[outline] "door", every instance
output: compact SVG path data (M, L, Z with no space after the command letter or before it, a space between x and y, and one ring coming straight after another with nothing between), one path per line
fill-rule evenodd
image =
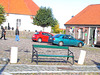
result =
M69 36L69 44L73 46L73 44L74 46L76 42L74 37L73 36Z
M89 44L93 45L95 40L95 29L97 28L90 28L90 35L89 40Z
M66 34L63 38L64 45L69 45L70 43L69 36L67 35Z
M49 33L42 33L42 41L44 42L48 42L49 37L48 34Z
M70 36L71 35L67 35L64 37L64 41L65 45L66 45L70 46L71 44L71 46L74 45L75 45L75 41L74 37Z

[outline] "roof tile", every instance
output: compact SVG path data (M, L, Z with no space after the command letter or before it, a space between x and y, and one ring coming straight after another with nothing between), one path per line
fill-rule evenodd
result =
M31 0L0 0L0 4L1 4L5 7L5 11L8 13L17 14L32 15L36 15L36 14L39 9L39 7Z

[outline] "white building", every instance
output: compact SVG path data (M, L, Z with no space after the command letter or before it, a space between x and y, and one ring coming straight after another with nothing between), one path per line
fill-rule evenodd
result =
M15 30L17 25L18 27L19 25L19 30L22 31L26 31L24 30L29 31L36 31L34 30L41 31L42 30L43 31L43 28L36 25L31 24L33 23L33 18L34 18L36 14L39 9L39 7L31 0L0 0L0 4L3 6L4 6L6 13L5 17L6 15L6 22L3 23L2 26L7 26L7 28L9 24L12 29L12 26ZM50 32L51 31L51 27L46 27L44 30L45 31Z

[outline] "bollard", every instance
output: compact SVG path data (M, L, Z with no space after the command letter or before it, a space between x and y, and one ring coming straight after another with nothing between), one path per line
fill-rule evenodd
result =
M18 47L11 47L11 54L10 59L10 63L17 63L17 59L18 51Z
M86 51L82 50L81 50L78 62L78 64L81 64L81 66L84 62L86 54Z

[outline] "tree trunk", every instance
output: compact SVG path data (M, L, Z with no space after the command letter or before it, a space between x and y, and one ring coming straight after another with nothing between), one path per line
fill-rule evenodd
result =
M43 30L44 32L44 28L43 26Z

